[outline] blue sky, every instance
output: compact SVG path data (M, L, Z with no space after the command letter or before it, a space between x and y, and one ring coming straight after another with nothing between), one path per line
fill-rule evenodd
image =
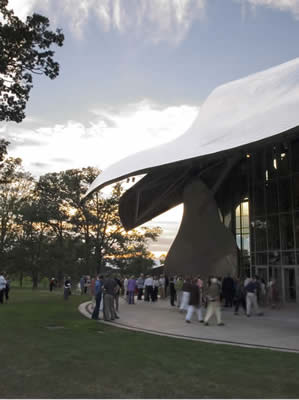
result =
M52 27L62 27L66 37L64 46L56 51L56 58L61 66L60 76L54 82L42 77L36 77L27 110L27 117L22 124L0 124L0 134L11 141L10 155L23 157L24 167L37 176L44 173L91 165L103 169L112 163L128 155L173 139L184 132L192 123L206 97L218 85L279 64L297 57L299 50L299 0L10 0L10 5L21 18L35 11L48 16ZM164 235L153 250L166 252L176 232L181 213L181 208L159 218L155 222L164 228Z

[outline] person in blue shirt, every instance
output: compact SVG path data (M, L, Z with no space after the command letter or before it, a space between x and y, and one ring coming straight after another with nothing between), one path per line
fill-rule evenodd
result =
M99 319L99 314L101 301L103 289L103 276L101 275L102 276L97 276L95 283L95 294L96 304L93 311L92 318L92 319L97 320Z

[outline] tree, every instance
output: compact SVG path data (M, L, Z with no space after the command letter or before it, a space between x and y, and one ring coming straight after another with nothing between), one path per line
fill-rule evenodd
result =
M9 142L4 139L0 139L0 162L2 162L3 161L5 156L7 153L7 147L9 144ZM1 169L1 165L0 163L0 167Z
M7 252L15 242L18 231L17 217L23 201L29 196L32 185L32 177L22 169L21 159L17 158L7 157L2 161L0 172L0 265L6 261L6 256Z
M0 110L0 121L10 121L21 122L25 117L25 111L26 104L29 98L29 93L33 86L32 81L32 74L46 75L51 79L57 78L59 71L59 64L53 58L55 52L49 48L54 44L59 46L63 46L64 36L59 28L54 32L49 29L49 19L39 14L28 16L25 22L21 21L12 10L8 10L8 0L0 0Z

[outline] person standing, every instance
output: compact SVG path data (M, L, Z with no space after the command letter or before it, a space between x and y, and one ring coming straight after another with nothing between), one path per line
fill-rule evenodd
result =
M225 302L224 307L231 307L233 306L234 288L234 281L232 277L231 277L229 273L223 280L222 285L222 292Z
M148 302L153 299L153 280L152 276L147 276L145 280L144 286L145 288L145 292L144 301L146 301Z
M170 300L171 306L175 306L175 296L176 298L175 282L174 277L170 277L169 284L169 288Z
M128 280L126 276L123 283L124 295L124 297L127 302L128 300Z
M168 295L169 281L168 277L169 276L165 275L165 290L164 288L165 292L165 296L167 299Z
M5 278L4 276L4 272L3 272L1 273L0 274L0 304L3 304L3 300L6 288L6 283L7 283Z
M96 302L95 285L96 279L97 278L92 278L91 280L90 289L91 301L94 309Z
M134 276L130 276L132 277L128 280L128 303L130 304L134 304L134 297L136 286L136 279L135 281Z
M183 283L182 288L182 301L180 307L180 312L184 312L183 311L188 309L189 302L191 289L191 281L190 277L186 277Z
M138 278L136 282L138 291L138 295L137 300L142 300L144 285L144 278L142 273L139 278Z
M178 276L178 279L176 280L175 287L177 299L177 307L179 308L181 304L182 300L182 296L183 292L182 289L184 281L183 280L181 276Z
M246 313L247 317L250 317L252 308L253 308L256 314L260 316L264 314L259 311L259 309L257 301L257 297L258 285L256 277L254 277L247 285L245 288L247 294L246 295Z
M83 275L80 279L80 285L81 295L85 294L84 293L85 282L85 278Z
M158 277L155 276L153 279L153 301L157 301L158 299L159 284L159 280Z
M104 281L104 319L105 321L109 321L114 320L119 318L116 313L114 305L114 300L115 290L117 285L116 280L108 276Z
M49 284L49 288L50 292L52 292L55 286L55 281L56 281L54 277L52 278L51 279Z
M119 277L115 277L115 282L116 280L117 285L115 289L114 302L115 300L115 309L117 313L119 309L119 298L122 285L121 281Z
M69 277L68 276L65 280L64 285L64 300L68 300L68 298L71 294L71 278Z
M203 319L202 311L201 306L201 290L199 286L198 285L198 281L196 277L192 282L191 289L189 303L185 321L187 322L185 323L190 323L194 311L197 311L198 319L199 322L204 322Z
M164 275L161 275L159 279L159 287L160 295L160 299L165 299L165 279Z
M238 277L235 281L235 298L234 296L235 301L235 305L234 314L237 315L238 315L239 306L241 305L244 310L244 311L246 315L246 292L244 286L239 278Z
M97 320L99 319L100 306L102 298L103 286L103 277L102 275L97 277L95 281L94 291L95 293L95 305L92 316L92 319Z
M6 285L4 295L5 293L5 299L7 303L9 299L10 283L10 279L8 275L7 274L5 278L6 280Z
M215 314L217 322L217 325L220 326L224 325L224 324L221 319L221 309L220 300L221 288L219 283L216 277L212 277L210 280L210 284L207 289L207 295L206 295L208 303L207 310L204 320L204 325L209 325L209 321L211 317Z

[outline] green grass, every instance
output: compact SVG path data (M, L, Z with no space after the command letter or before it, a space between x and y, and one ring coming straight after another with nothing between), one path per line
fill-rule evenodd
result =
M119 329L89 320L79 314L77 307L87 297L71 296L69 301L64 301L61 293L53 292L12 289L10 303L0 307L0 398L7 398L299 398L299 355L265 350L241 348L223 345L209 344L156 336ZM48 326L63 326L63 329L49 329Z

